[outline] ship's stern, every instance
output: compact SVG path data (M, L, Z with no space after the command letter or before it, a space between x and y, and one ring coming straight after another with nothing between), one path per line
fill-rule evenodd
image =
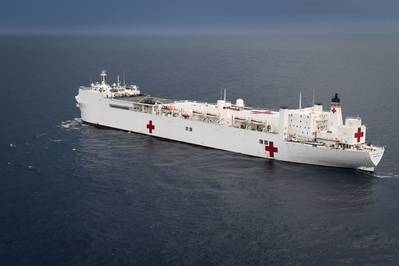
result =
M95 124L99 124L104 110L104 97L99 92L85 88L79 88L78 95L75 96L76 106L80 109L81 117L82 121Z

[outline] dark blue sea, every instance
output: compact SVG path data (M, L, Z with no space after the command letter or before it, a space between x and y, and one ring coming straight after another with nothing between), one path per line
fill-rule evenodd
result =
M0 102L1 120L0 143L0 265L399 265L399 35L365 34L286 34L255 35L208 35L110 36L4 35L0 37ZM125 72L127 81L141 86L143 92L162 97L214 101L219 97L220 88L227 88L227 99L244 98L247 105L277 108L282 105L296 108L300 90L303 96L303 104L311 104L314 89L316 101L323 102L327 108L332 95L339 92L345 116L360 115L368 127L367 142L386 146L385 156L374 174L350 170L303 165L266 160L113 130L96 128L81 123L74 97L79 86L95 81L102 69L108 70L110 80L116 80L116 75Z

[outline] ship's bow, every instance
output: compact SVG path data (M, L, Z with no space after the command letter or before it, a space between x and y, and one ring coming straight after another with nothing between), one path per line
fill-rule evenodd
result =
M359 170L368 171L369 171L373 172L377 166L380 162L383 156L385 149L384 147L376 147L372 146L368 152L370 161L370 164L366 166L364 166L358 167Z

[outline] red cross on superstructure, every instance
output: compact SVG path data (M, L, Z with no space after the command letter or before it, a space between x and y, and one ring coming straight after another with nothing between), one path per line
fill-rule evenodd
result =
M335 113L336 111L335 107L334 107L331 109L332 113Z
M152 124L152 120L150 120L148 124L146 126L149 131L149 133L152 133L153 130L155 130L155 125Z
M361 128L358 128L357 132L355 132L354 137L357 138L357 142L360 142L361 138L364 136L364 132L361 131Z
M269 157L274 158L274 153L277 153L278 152L278 148L273 146L275 145L274 144L271 140L270 142L269 140L268 145L265 146L265 149L268 153L269 151Z

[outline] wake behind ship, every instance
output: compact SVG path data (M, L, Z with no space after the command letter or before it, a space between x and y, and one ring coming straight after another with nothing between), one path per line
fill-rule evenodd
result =
M87 123L129 131L182 142L274 160L317 165L358 169L373 172L384 154L384 148L366 143L366 128L359 117L343 119L341 104L337 93L332 99L329 111L324 111L322 104L315 104L310 107L294 109L282 108L278 111L247 107L242 99L237 99L235 105L224 98L214 103L210 103L182 100L163 99L142 94L137 86L122 84L118 81L111 85L106 82L107 74L103 70L100 75L101 81L87 87L81 86L76 97L77 105L80 109L82 120Z

